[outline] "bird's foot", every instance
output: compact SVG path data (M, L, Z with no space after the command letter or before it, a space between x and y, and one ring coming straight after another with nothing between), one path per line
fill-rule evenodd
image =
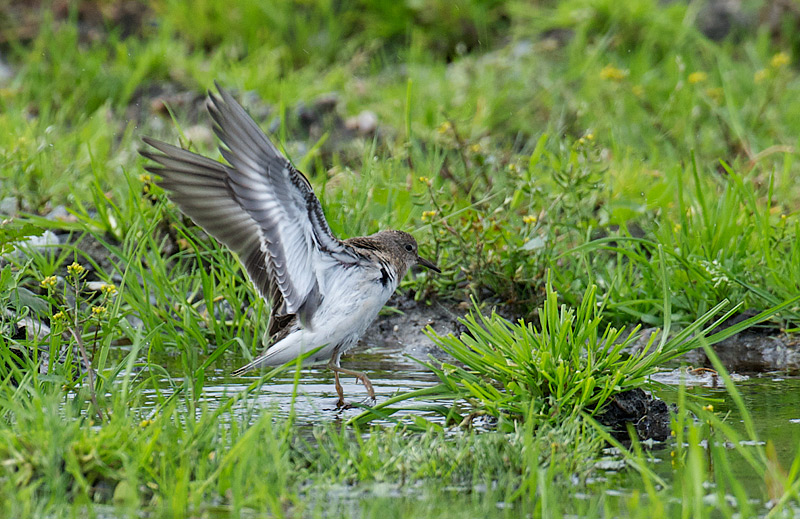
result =
M352 404L348 403L343 400L337 400L336 404L332 406L327 406L322 409L325 411L331 411L340 412L352 408Z
M373 397L367 397L357 404L352 403L342 400L338 400L334 409L336 411L343 411L356 408L363 407L361 406L374 407L378 401Z
M350 409L354 407L353 404L346 402L343 400L338 400L336 406L335 410L340 411L342 411Z

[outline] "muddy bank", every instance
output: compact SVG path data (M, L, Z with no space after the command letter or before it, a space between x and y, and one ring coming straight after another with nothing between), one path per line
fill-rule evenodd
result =
M782 333L773 335L757 331L747 330L725 340L712 347L728 371L742 373L758 373L778 371L788 373L800 373L800 338ZM686 355L682 360L696 366L711 367L711 363L702 349L696 349Z
M449 357L437 347L424 331L429 326L439 335L453 334L458 335L467 329L457 321L468 311L463 303L436 301L428 303L418 302L401 294L394 294L387 304L387 308L370 328L362 342L369 343L371 338L378 337L380 341L395 343L401 347L401 354L426 361L430 355L441 360Z
M713 345L713 349L728 372L746 375L771 372L794 374L800 373L800 337L786 333L775 327L766 326L750 328ZM676 359L675 362L689 365L695 368L712 368L712 364L702 348L697 348ZM643 347L655 329L645 329L636 347Z

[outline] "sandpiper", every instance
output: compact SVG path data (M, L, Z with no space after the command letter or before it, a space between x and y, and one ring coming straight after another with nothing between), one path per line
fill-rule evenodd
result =
M208 94L208 109L214 122L215 132L224 145L219 147L226 164L148 137L142 140L157 151L141 150L141 155L161 165L144 168L162 178L159 182L184 214L236 254L258 292L270 304L270 317L264 338L265 352L233 373L238 375L253 369L284 364L318 348L305 362L312 363L326 362L334 374L339 408L345 405L339 373L352 375L363 383L372 401L375 397L371 383L365 374L340 367L340 357L354 346L394 291L409 268L416 264L441 272L434 263L419 256L416 239L405 231L387 230L368 236L340 240L333 235L308 179L283 156L244 109L228 92L216 85L220 95Z

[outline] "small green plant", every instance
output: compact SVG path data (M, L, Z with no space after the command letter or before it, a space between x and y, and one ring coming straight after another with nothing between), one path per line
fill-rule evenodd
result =
M34 236L41 236L45 230L29 222L20 222L13 219L0 220L0 255L11 253L22 243L27 239Z
M105 414L98 400L96 390L96 375L92 357L96 353L101 337L107 335L100 330L109 324L109 314L113 313L113 300L118 291L114 284L101 284L99 299L91 300L96 294L88 294L85 278L88 270L76 261L67 267L67 274L64 285L59 288L59 279L54 275L43 277L39 286L47 292L46 299L50 301L53 307L60 309L49 318L52 326L51 335L60 335L63 331L69 334L77 346L81 359L82 372L86 374L88 394L91 400L94 412L99 420L103 422ZM53 368L55 351L51 351L49 362L49 369ZM87 348L85 338L91 337L91 356ZM111 305L112 312L108 312Z

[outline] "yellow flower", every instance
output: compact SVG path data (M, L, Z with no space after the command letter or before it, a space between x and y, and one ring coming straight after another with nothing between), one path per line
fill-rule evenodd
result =
M595 137L593 133L590 132L585 135L585 138L590 141L593 141Z
M424 211L422 214L421 219L423 222L427 222L431 220L436 216L437 212L435 211Z
M76 277L80 277L84 273L86 269L81 265L76 262L73 262L72 264L67 267L68 273Z
M481 151L481 147L479 143L475 143L469 146L469 150L473 153L478 153Z
M708 79L707 73L701 71L697 71L692 73L688 75L688 82L691 84L695 84L699 83L704 82Z
M439 126L438 130L437 130L439 134L444 134L451 130L452 129L452 125L449 121L445 121Z
M523 216L523 222L526 224L532 224L537 222L538 218L534 215L527 215Z
M605 80L620 81L624 79L628 76L629 72L626 70L620 69L611 65L607 65L601 70L600 75L601 79Z
M791 62L790 56L784 52L779 52L772 56L770 63L770 67L777 69L787 65Z
M40 286L43 288L50 289L55 287L57 283L57 279L55 275L51 276L47 276L40 282Z
M113 295L117 293L117 289L115 285L113 284L103 284L101 287L101 293L109 295Z
M63 311L60 311L58 312L52 316L52 320L60 320L65 318L65 313L64 315Z
M97 316L104 315L107 311L107 309L103 306L94 306L96 307L92 307L91 312L92 310L92 314Z
M765 69L761 69L757 71L756 71L754 75L754 82L756 83L760 83L767 79L769 74L767 70Z
M512 163L508 164L508 170L513 173L515 173L519 171L519 168L516 163Z
M139 425L142 428L144 428L152 424L152 420L149 419L145 419L141 421Z
M705 406L704 405L702 409L705 411L713 412L714 410L714 408L712 404L709 404Z
M152 181L152 177L150 174L145 173L141 174L140 174L138 178L140 182L147 184L151 183Z

